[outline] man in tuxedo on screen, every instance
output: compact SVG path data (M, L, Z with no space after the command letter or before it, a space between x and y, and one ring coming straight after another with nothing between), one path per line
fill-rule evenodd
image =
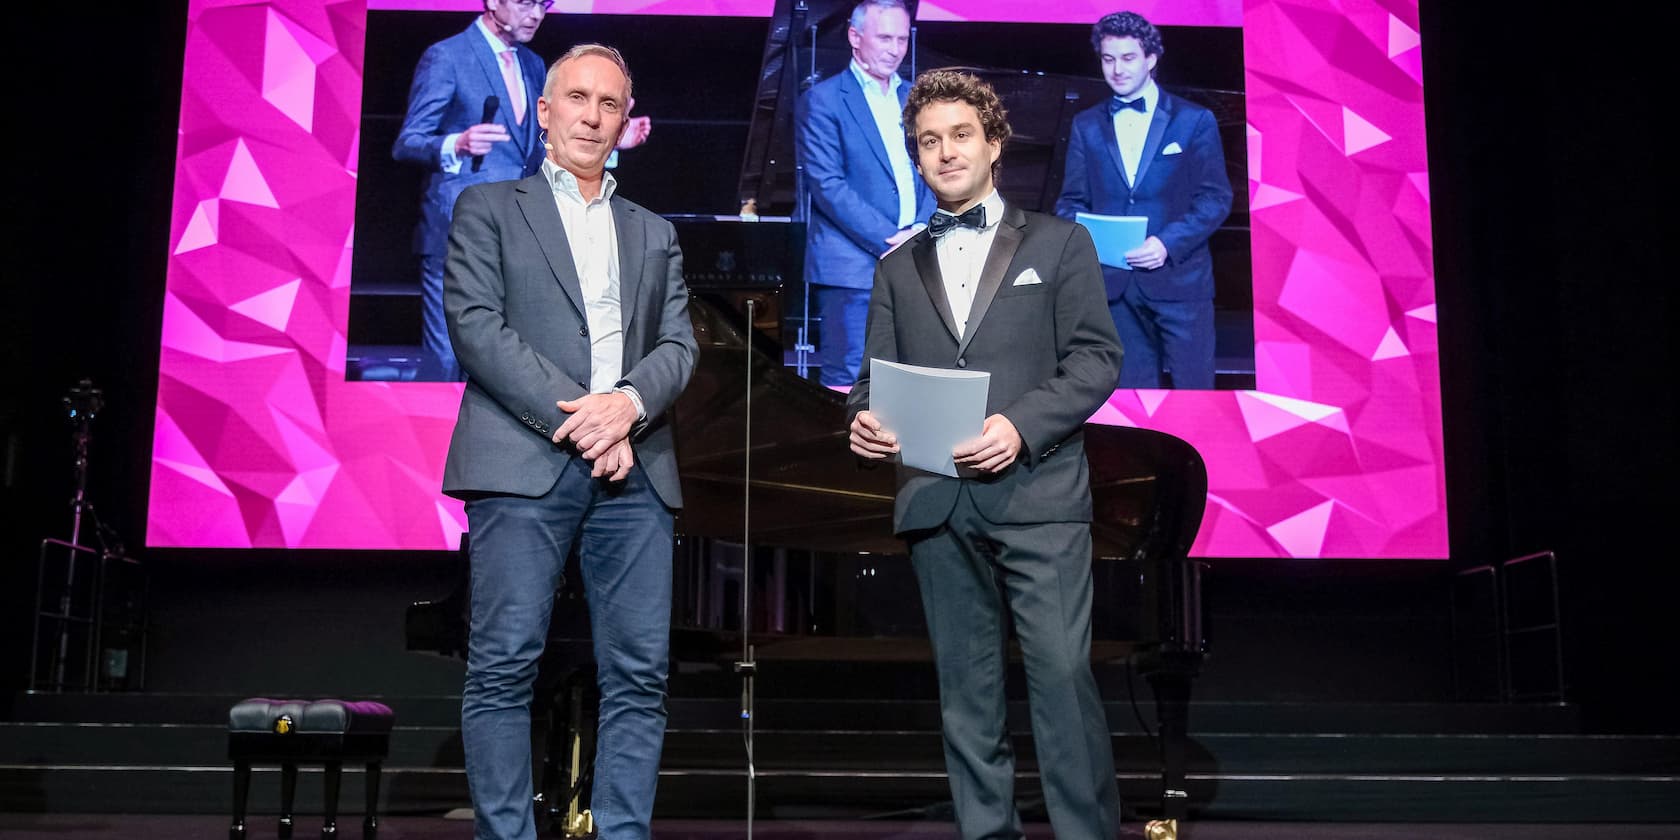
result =
M1114 97L1075 116L1067 149L1065 175L1055 212L1070 221L1077 212L1148 217L1145 243L1124 255L1131 270L1107 266L1103 269L1108 306L1127 352L1118 384L1124 388L1160 388L1163 368L1170 371L1172 388L1209 389L1214 388L1214 274L1208 240L1229 215L1232 196L1216 121L1208 110L1158 88L1153 75L1164 48L1159 30L1137 13L1122 12L1103 17L1093 28L1092 43Z
M534 115L546 132L547 155L537 173L522 179L471 186L460 194L450 232L443 289L450 336L468 378L445 467L443 491L465 501L470 534L471 614L462 736L479 840L534 840L529 717L533 686L556 590L569 550L576 544L588 601L601 701L591 806L601 840L647 839L664 730L672 575L673 511L682 504L668 411L690 378L697 356L674 226L621 196L604 164L622 127L631 93L630 72L616 49L587 43L573 48L551 67Z
M897 72L908 51L910 19L903 0L863 0L852 10L848 35L853 54L848 68L813 86L800 103L796 149L810 200L804 278L820 318L821 384L849 387L856 379L863 354L864 326L875 263L883 254L912 235L933 210L933 194L915 176L900 117L908 86Z
M528 47L554 0L485 0L485 10L464 31L432 45L424 52L414 72L405 118L392 150L393 159L423 167L427 172L413 245L421 265L423 366L418 377L432 381L457 381L462 372L449 343L443 305L442 281L451 213L458 196L471 184L522 178L535 172L543 158L534 103L544 79L544 62ZM627 149L644 141L651 127L647 117L631 119L618 147Z
M1082 425L1111 393L1123 354L1105 307L1101 273L1092 239L1083 227L1006 204L993 186L996 166L1011 131L997 96L987 84L968 74L934 70L919 77L904 109L920 172L939 200L928 227L878 263L869 310L866 351L868 359L991 373L982 433L952 453L966 477L953 478L899 467L893 528L909 545L936 659L946 763L959 829L963 838L1021 838L1023 832L1013 799L1014 762L1005 721L1005 625L1012 620L1025 662L1034 735L1047 807L1058 840L1111 840L1118 834L1119 806L1107 722L1090 666L1092 509ZM871 413L868 361L848 399L850 449L864 459L887 460L897 452L896 438Z

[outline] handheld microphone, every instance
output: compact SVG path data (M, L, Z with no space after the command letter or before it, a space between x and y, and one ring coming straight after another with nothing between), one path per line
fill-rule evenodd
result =
M484 100L480 124L490 123L494 119L496 112L499 108L499 98L495 95L489 95ZM480 170L483 160L483 155L475 155L470 170L475 173Z

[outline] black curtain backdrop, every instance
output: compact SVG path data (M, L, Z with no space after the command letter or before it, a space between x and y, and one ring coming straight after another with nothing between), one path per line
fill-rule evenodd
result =
M1674 107L1659 97L1672 73L1658 74L1657 33L1630 7L1467 3L1427 0L1422 21L1434 203L1452 553L1460 566L1551 548L1561 556L1571 698L1583 704L1593 729L1674 731L1672 682L1676 608L1673 491L1675 412L1671 309L1673 276L1672 193L1658 184L1657 114ZM186 4L106 3L83 9L20 7L8 77L21 97L6 137L14 180L10 190L4 318L0 559L0 689L18 688L24 680L36 542L69 531L70 446L59 399L80 376L91 376L105 389L110 406L97 422L91 493L104 517L136 547L142 544ZM1371 584L1395 572L1393 563L1324 566ZM204 563L205 553L146 551L160 570ZM1268 564L1229 564L1235 574L1264 575ZM1418 655L1446 657L1437 640ZM1279 579L1313 574L1297 564ZM251 566L254 579L277 553Z

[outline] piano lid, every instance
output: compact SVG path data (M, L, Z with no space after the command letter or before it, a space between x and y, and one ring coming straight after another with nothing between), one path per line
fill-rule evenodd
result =
M742 317L697 296L689 305L701 354L693 379L675 405L673 422L685 503L676 525L679 534L742 541L744 441L747 363L752 364L752 542L757 545L837 552L904 553L904 544L890 533L895 480L892 467L862 467L847 445L845 395L794 375L756 341L750 351ZM1201 520L1206 498L1206 466L1192 447L1172 435L1138 428L1088 424L1084 430L1095 514L1093 526L1094 552L1097 557L1132 557L1162 549L1178 559L1185 557Z

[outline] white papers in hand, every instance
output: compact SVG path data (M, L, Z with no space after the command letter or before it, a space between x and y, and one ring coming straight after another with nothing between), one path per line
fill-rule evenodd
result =
M901 462L906 466L953 477L958 475L952 452L958 444L976 438L982 429L989 388L990 373L906 365L872 358L870 362L870 411L886 430L896 435Z
M1076 222L1086 227L1094 240L1100 264L1126 270L1133 270L1124 257L1125 253L1142 246L1146 238L1148 218L1144 216L1115 216L1076 212Z

